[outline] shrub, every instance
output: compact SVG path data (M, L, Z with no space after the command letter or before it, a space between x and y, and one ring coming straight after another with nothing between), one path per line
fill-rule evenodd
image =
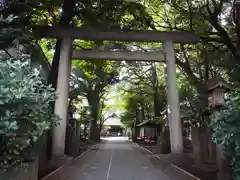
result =
M27 149L31 149L44 132L52 126L57 124L58 118L52 112L49 104L55 100L55 94L53 89L49 86L45 85L43 80L40 76L39 71L31 68L29 58L11 59L4 57L0 57L0 166L1 172L5 171L24 163L25 159L24 153L25 153Z

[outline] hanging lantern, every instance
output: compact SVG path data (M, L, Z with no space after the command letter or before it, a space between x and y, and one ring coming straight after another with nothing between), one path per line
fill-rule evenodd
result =
M209 106L213 107L220 106L224 106L225 104L225 93L232 89L231 88L230 85L229 85L223 80L219 78L215 77L214 77L208 81L208 98Z

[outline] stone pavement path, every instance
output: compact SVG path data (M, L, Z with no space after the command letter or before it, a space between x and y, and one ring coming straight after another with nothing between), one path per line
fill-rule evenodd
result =
M86 160L78 169L73 172L71 177L67 180L170 180L160 169L155 167L150 161L148 157L143 155L138 147L131 142L124 140L111 140L98 145L97 150L93 150L89 152L86 156Z

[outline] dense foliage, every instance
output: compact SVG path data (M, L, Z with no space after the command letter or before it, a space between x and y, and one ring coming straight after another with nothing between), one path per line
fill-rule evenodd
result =
M216 143L221 145L225 152L227 152L230 158L232 170L232 179L234 180L238 180L240 177L240 128L239 130L240 123L239 119L240 115L240 91L238 90L231 94L230 99L227 103L226 108L215 113L212 118L212 125L214 133L213 134L213 138Z
M165 76L163 66L159 66L155 63L137 62L130 63L126 63L125 68L127 73L124 73L121 84L118 87L119 92L122 93L124 98L122 98L124 101L123 105L125 110L121 117L122 117L122 122L127 125L131 125L137 115L137 109L140 108L142 109L141 121L145 120L154 119L158 119L161 115L161 111L165 110L166 104L166 93L164 85Z
M14 59L15 58L10 59L6 57L1 57L0 62L0 163L1 171L5 171L24 162L26 157L27 150L34 146L43 133L53 125L56 125L58 118L52 114L49 104L55 100L55 95L54 91L50 86L46 86L43 80L39 75L39 70L31 68L28 58Z

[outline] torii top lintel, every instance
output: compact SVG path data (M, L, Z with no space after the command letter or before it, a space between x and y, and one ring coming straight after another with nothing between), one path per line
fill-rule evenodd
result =
M59 38L70 37L74 39L89 40L103 40L122 41L145 42L157 42L172 41L173 43L190 44L194 44L198 43L199 39L197 35L192 32L176 32L178 31L171 32L161 31L139 30L117 30L107 29L85 28L81 28L73 27L65 28L57 26L39 26L33 28L33 32L37 37L54 38Z

